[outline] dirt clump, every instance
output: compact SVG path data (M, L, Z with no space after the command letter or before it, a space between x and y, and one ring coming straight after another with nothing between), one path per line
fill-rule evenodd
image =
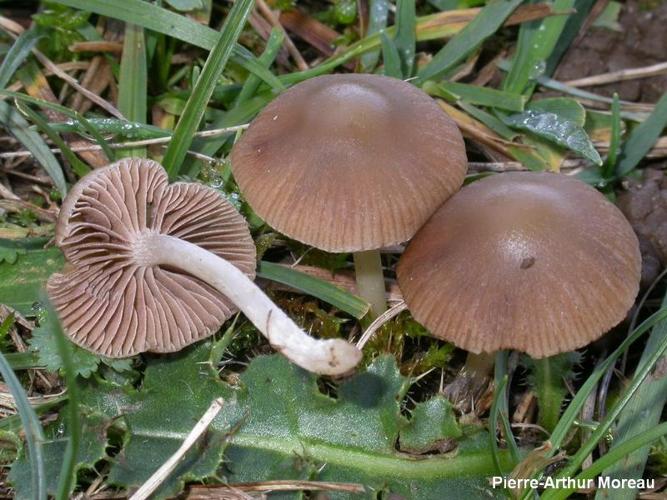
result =
M619 195L617 202L619 207L630 222L638 236L642 255L642 286L646 286L653 282L661 270L667 263L667 177L663 170L646 169L642 182L632 182L627 190Z
M571 47L560 64L555 76L560 81L566 81L618 70L647 66L664 62L667 43L667 2L652 3L645 0L628 0L624 5L618 20L623 30L619 32L601 27L591 27L575 47ZM658 100L667 87L667 74L652 77L626 81L591 87L590 90L609 97L617 91L622 100L652 103Z

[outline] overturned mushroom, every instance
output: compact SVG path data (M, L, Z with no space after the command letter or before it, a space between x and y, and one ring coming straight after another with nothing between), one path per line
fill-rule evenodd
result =
M165 171L156 162L142 159L126 159L88 174L70 191L62 206L56 230L56 240L71 266L64 273L52 275L46 287L67 333L76 344L108 357L126 357L142 352L173 352L214 333L238 307L267 338L271 345L299 366L321 374L340 374L351 370L360 360L360 351L341 339L317 340L305 334L254 284L255 248L245 222L232 205L213 189L195 183L177 183L169 185Z
M234 148L231 157L234 176L250 205L267 223L285 235L328 252L353 252L359 293L370 302L377 315L385 310L385 291L379 249L409 240L439 205L460 188L467 168L464 142L456 125L427 94L410 84L393 78L363 74L335 74L310 79L295 86L278 97L260 113Z
M397 268L398 283L412 315L436 336L472 353L489 353L503 349L513 349L525 352L537 359L576 349L594 341L622 320L633 303L639 287L641 261L637 238L622 213L599 192L578 180L560 174L517 172L491 176L466 186L435 213L410 243ZM474 370L489 364L470 356L467 367Z

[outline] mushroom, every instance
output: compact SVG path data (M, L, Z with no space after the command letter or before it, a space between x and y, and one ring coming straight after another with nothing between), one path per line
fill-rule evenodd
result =
M254 120L232 150L231 163L234 176L245 197L256 213L271 226L289 237L328 252L353 252L359 294L369 302L377 315L386 309L385 288L379 249L409 240L439 205L461 187L467 167L464 142L456 125L427 94L406 82L382 76L363 74L337 74L313 78L292 87L269 104Z
M255 264L255 247L244 218L216 191L200 184L179 182L169 185L166 173L158 163L144 159L124 159L109 166L95 170L83 178L71 189L62 206L56 228L56 240L70 266L48 280L47 290L66 331L74 343L107 357L124 357L143 352L173 352L214 333L237 308L267 337L271 345L299 366L321 374L340 374L350 371L361 359L361 352L341 339L317 340L305 334L253 283Z
M397 267L398 283L412 316L436 336L472 353L490 353L504 348L526 352L533 358L542 358L579 348L595 340L621 321L633 304L639 288L641 261L637 237L619 209L593 188L571 177L549 173L514 172L490 176L466 186L440 208L410 242ZM489 366L488 356L469 356L467 368Z

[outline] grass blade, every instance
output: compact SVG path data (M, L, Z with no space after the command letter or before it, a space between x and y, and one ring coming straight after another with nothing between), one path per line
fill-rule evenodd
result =
M29 123L13 108L5 102L0 102L0 123L8 129L24 147L32 153L35 159L44 169L53 181L55 186L63 197L66 195L67 189L65 178L61 166L52 152L39 134L29 128Z
M521 4L524 0L491 0L472 21L449 41L418 74L419 81L439 78L479 47L485 39L492 35L499 29L510 14Z
M632 454L638 450L646 447L667 433L667 421L663 423L635 435L631 438L624 441L617 447L613 448L583 471L575 479L591 479L602 472L609 467L613 466L621 461L627 456ZM633 499L637 498L636 491L628 488L604 490L604 498L628 498ZM596 498L601 498L601 492L597 493Z
M411 77L413 72L415 59L416 41L416 8L414 0L398 0L396 11L396 33L393 40L396 49L399 55L401 63L401 71L404 79Z
M123 0L122 5L106 0L53 0L57 3L130 23L136 24L150 30L155 31L208 50L212 50L218 43L220 36L220 32L186 17L141 0ZM272 87L278 89L284 88L281 82L269 71L260 64L251 52L239 45L233 45L232 59L247 70L255 74Z
M578 35L596 0L575 0L574 8L575 12L569 16L556 45L546 63L545 75L552 75L556 69L558 64L573 42Z
M163 160L164 167L172 179L178 175L182 163L192 142L193 135L198 128L203 117L207 104L210 99L216 84L231 54L233 47L241 33L254 2L253 0L237 0L230 11L223 24L218 42L209 54L200 75L173 134L173 139L169 144Z
M304 293L311 295L334 306L358 319L362 319L368 312L370 305L360 298L330 283L280 264L262 261L257 272L257 276L289 286Z
M23 427L32 469L32 490L38 500L43 500L47 499L42 446L44 435L40 422L29 402L26 393L2 353L0 351L0 372L14 399ZM13 318L10 314L0 325L0 331L10 328L13 322Z
M625 449L628 443L640 435L650 431L659 424L664 406L667 401L667 374L660 376L656 371L637 391L620 415L616 427L613 444L604 458L613 453L618 455L618 449ZM633 453L623 453L623 459L609 462L610 467L604 471L604 475L613 478L634 478L641 480L650 450L648 446L633 449ZM667 337L667 322L664 321L655 326L648 340L641 358L639 364L647 362L652 353L656 350L661 339ZM604 492L604 499L635 499L637 493L636 489L628 488L609 490ZM667 307L667 294L662 303L662 307ZM602 498L602 494L598 493L596 498ZM666 361L664 356L661 363Z
M444 82L437 84L433 82L426 82L424 85L424 90L432 94L438 95L447 99L453 97L456 101L461 100L467 103L500 109L515 112L523 112L527 99L525 96L491 88L455 82Z
M43 295L42 300L47 306L46 322L49 329L55 337L58 352L62 360L64 376L69 401L66 408L69 431L69 437L61 468L56 498L60 500L68 499L75 486L75 475L81 430L79 419L78 392L75 369L73 363L71 345L64 335L56 314L47 298Z
M653 111L645 121L632 130L629 137L622 146L617 167L617 175L620 177L627 175L635 168L655 143L663 130L667 125L667 91L657 103Z
M612 122L611 131L611 136L609 149L607 157L601 169L601 175L605 180L613 177L617 161L621 137L621 122L619 97L617 93L614 93L611 109Z
M657 344L646 360L639 365L631 382L619 399L614 405L602 422L599 423L587 441L582 444L577 451L571 458L568 464L559 474L560 477L572 477L582 464L586 458L595 448L600 440L604 436L623 410L631 400L650 372L667 350L667 336L664 336ZM545 492L542 498L546 499L551 498L566 498L575 489L563 488L559 490L552 490Z
M26 59L40 38L36 30L32 29L23 32L15 41L7 53L0 67L0 88L5 88L16 71Z
M401 67L401 59L397 48L394 41L388 37L385 33L381 33L383 64L383 72L385 76L401 79L403 75Z
M72 168L77 175L82 176L89 172L90 168L74 154L66 142L62 139L58 133L49 126L47 120L38 113L33 110L27 105L17 100L15 101L17 109L34 123L40 131L46 134L49 138L60 150L62 154L70 164Z
M274 27L271 31L264 51L258 58L259 63L264 67L268 69L274 62L283 44L285 33L283 30ZM256 74L251 74L247 78L234 102L235 108L254 96L261 82L260 78Z
M542 75L546 69L546 61L550 56L558 41L569 16L559 15L540 20L522 24L519 34L518 47L510 70L503 83L503 89L517 93L530 95L535 85L535 78ZM561 12L568 11L573 8L575 0L555 0L552 7L554 11Z
M57 111L67 116L80 124L82 128L90 134L102 149L111 162L115 158L115 154L106 141L95 127L79 113L59 104L36 98L21 93L4 90L0 90L0 96L5 95L26 103L33 104L45 108Z
M369 11L369 18L367 30L365 35L368 36L378 33L385 29L387 25L389 6L389 0L370 0ZM362 72L372 72L377 64L379 57L379 50L374 50L366 53L361 56L360 61Z
M28 352L5 353L4 355L6 360L14 371L37 368L41 367L37 354L33 352L27 351Z
M147 73L146 50L143 28L134 24L126 23L119 77L118 102L118 109L128 121L144 123L147 117ZM117 156L125 156L146 157L146 148L134 148L120 152Z
M561 447L578 414L581 410L588 396L598 382L606 372L622 355L629 347L633 343L640 337L655 325L667 318L667 308L662 308L653 314L637 327L602 363L599 363L586 381L581 387L564 412L554 430L550 439L554 451Z
M506 389L508 381L508 376L506 374L496 379L495 386L495 392L491 408L490 407L489 428L489 436L493 459L497 474L502 474L502 468L500 463L497 433L498 422L501 411L501 401L506 394Z

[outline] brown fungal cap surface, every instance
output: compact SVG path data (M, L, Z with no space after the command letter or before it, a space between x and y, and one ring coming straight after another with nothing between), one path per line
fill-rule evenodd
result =
M517 172L491 176L465 187L441 207L417 234L402 257L397 270L399 286L414 317L435 335L471 352L491 352L501 349L517 349L538 358L576 349L593 341L621 321L632 305L638 291L641 262L637 238L621 212L600 193L578 180L558 174Z
M215 332L236 309L230 301L204 282L187 274L150 263L143 245L151 235L164 234L191 242L228 260L250 277L254 277L255 247L244 220L229 202L213 189L198 184L180 183L169 185L166 173L160 165L150 160L126 159L89 173L71 190L63 204L57 226L56 240L71 265L64 273L52 275L47 285L49 295L69 336L75 343L108 357L124 357L143 352L172 352Z
M290 237L324 250L334 252L371 250L408 240L442 202L461 187L467 166L463 139L455 124L428 95L406 82L377 75L338 74L313 78L293 87L274 100L257 117L234 148L231 155L233 173L244 195L253 208L268 224Z

